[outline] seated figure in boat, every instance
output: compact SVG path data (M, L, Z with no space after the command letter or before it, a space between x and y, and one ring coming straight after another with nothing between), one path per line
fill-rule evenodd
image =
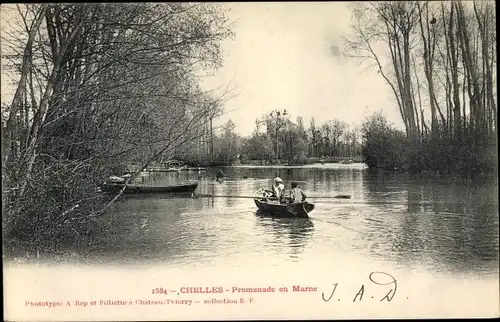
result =
M216 176L216 180L220 182L221 181L223 181L225 176L223 171L221 170L223 169L218 168L215 175Z
M301 203L305 201L307 197L303 190L300 188L298 186L297 182L292 182L291 185L290 198L292 203Z
M281 200L283 196L284 186L283 180L279 177L276 177L272 186L271 189L273 193L273 196L279 200Z

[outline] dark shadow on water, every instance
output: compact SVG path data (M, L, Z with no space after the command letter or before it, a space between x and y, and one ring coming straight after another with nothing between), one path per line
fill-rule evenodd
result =
M118 264L164 263L177 256L183 256L192 249L191 245L196 239L192 228L184 224L183 215L186 211L191 212L199 212L204 208L203 200L195 198L124 198L113 204L105 216L100 218L101 231L92 236L92 241L82 249L82 259L89 263Z
M368 226L366 234L374 243L384 239L390 249L386 255L401 263L422 263L436 270L463 272L491 271L494 266L498 266L499 235L498 220L498 185L493 182L477 182L465 180L459 177L448 176L430 177L392 173L382 174L365 174L364 181L368 201L376 201L380 203L371 205L379 220L387 223L383 229L373 229ZM405 208L390 207L391 203L406 205Z
M194 194L195 193L141 193L137 194L122 194L119 199L120 200L131 199L156 199L154 200L161 199L189 199L193 198ZM109 194L107 198L112 199L115 195L111 194Z

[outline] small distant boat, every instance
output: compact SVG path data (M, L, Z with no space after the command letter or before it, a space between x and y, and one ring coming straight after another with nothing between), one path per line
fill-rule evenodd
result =
M122 190L126 185L126 189L124 191L125 194L132 194L155 193L194 193L199 183L170 185L160 186L144 185L134 184L112 183L103 183L100 188L103 192L110 193L116 193Z
M355 162L351 159L347 160L343 160L339 163L344 164L352 164Z
M261 199L255 198L254 201L258 208L261 214L269 215L277 217L302 218L309 218L308 214L314 209L315 205L311 203L307 202L301 203L280 203L277 201L266 199Z
M152 172L177 172L182 171L182 170L185 166L182 162L174 160L170 160L154 165L152 165L146 169Z

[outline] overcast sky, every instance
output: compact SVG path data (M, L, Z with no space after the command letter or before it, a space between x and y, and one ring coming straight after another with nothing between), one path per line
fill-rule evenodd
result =
M222 123L231 118L236 125L236 131L243 135L251 134L255 127L255 119L275 109L287 109L293 117L302 116L307 127L311 117L315 117L317 124L334 118L342 120L354 125L360 125L364 117L375 111L382 110L387 117L399 127L402 123L398 111L388 87L376 71L365 72L356 62L337 57L332 54L332 46L342 46L339 41L342 34L348 32L351 17L347 2L313 3L259 3L224 3L230 8L229 19L235 21L233 30L235 34L234 39L223 41L224 66L214 76L203 78L204 88L211 89L231 83L237 96L226 104L226 109L231 112L225 115L218 123ZM6 78L2 76L2 99L8 94L5 85ZM9 23L6 19L2 19L2 27Z
M311 117L316 117L316 124L336 118L358 126L365 116L381 109L391 121L400 126L401 122L399 114L388 87L376 71L365 72L356 62L348 61L344 58L338 59L332 54L332 46L340 45L340 35L349 31L350 13L346 2L318 3L249 3L226 3L231 8L230 19L236 21L234 27L235 39L226 41L222 45L224 53L224 67L213 77L206 78L203 83L209 88L229 83L235 85L238 96L227 103L227 110L237 110L226 115L222 121L233 120L239 133L246 135L251 133L255 127L255 118L276 108L285 109L291 112L293 117L303 116L307 126Z

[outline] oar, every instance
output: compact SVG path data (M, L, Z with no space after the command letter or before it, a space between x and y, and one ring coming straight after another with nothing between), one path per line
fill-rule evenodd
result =
M248 199L263 198L265 197L253 196L245 196L225 195L218 195L202 194L198 194L194 196L196 197L219 198L237 198ZM308 196L308 199L351 199L351 195L338 195L336 196Z
M332 197L335 199L351 199L351 195L338 195L336 196ZM325 198L323 197L309 197L312 198Z

